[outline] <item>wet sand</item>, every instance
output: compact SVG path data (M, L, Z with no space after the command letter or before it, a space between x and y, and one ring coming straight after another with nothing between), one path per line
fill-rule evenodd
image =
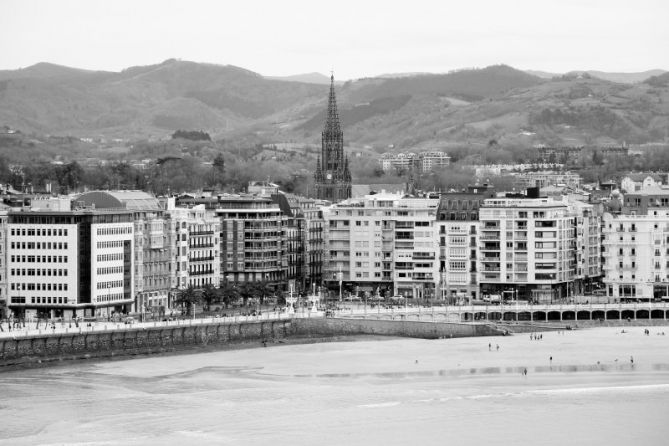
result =
M359 338L356 342L332 342L210 352L94 363L81 363L46 369L15 371L0 375L4 397L0 406L3 422L0 444L22 445L45 444L143 444L326 445L484 444L489 445L664 444L669 431L665 419L669 400L669 336L656 335L667 327L650 328L650 336L644 335L645 327L631 327L623 335L618 327L542 333L543 340L530 340L530 335L432 340Z

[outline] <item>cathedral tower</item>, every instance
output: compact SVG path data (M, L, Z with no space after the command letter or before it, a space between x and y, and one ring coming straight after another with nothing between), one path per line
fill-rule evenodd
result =
M343 135L340 124L337 110L334 86L334 77L332 74L327 113L322 136L322 151L317 163L315 175L316 198L337 202L347 199L351 197L351 177L349 169L348 158L344 156Z

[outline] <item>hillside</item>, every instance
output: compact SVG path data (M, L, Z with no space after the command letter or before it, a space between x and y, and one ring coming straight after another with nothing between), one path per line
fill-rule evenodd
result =
M573 70L567 74L575 74L584 73L592 77L613 82L624 83L631 83L629 84L643 82L652 77L666 73L665 70L656 69L640 72L632 72L624 73L606 72L594 70ZM526 73L537 76L544 79L551 79L555 77L559 77L564 75L564 73L555 73L533 70L525 70Z
M268 80L253 72L232 66L222 66L169 60L157 65L130 68L118 73L92 72L45 64L40 64L21 70L0 72L0 122L15 128L45 133L134 137L164 134L182 127L204 128L213 133L223 133L242 124L250 124L255 120L313 98L322 96L322 87L302 83Z
M366 78L337 85L337 99L347 145L370 145L379 152L391 144L398 150L487 144L492 140L513 146L528 146L538 144L616 144L666 140L669 126L669 79L665 73L634 84L616 83L590 76L565 75L558 78L544 79L504 65L474 70L461 70L446 74L420 74L386 78ZM284 141L318 143L324 117L328 85L271 79L238 67L168 60L160 64L128 68L120 72L95 72L43 63L20 70L0 71L0 124L28 133L125 139L164 138L177 129L205 130L216 138L253 144Z

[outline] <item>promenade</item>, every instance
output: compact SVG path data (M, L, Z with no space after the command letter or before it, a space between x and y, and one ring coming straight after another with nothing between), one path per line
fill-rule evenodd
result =
M430 322L482 323L489 322L528 322L532 323L549 322L610 321L669 321L669 303L658 303L644 304L634 303L632 304L537 304L438 306L425 307L421 306L411 306L384 308L378 305L374 307L361 305L339 309L329 313L332 317L398 320L403 319ZM29 320L10 330L6 322L0 323L0 338L15 338L55 334L79 334L104 331L124 331L142 329L205 325L213 322L228 323L254 322L302 318L323 318L327 314L323 311L300 311L292 313L267 311L259 315L195 318L163 321L135 322L131 324L120 322L79 322L77 327L74 322L55 322L47 324L43 321Z
M20 323L20 328L14 328L10 330L6 322L0 323L3 331L0 331L0 339L16 339L26 337L56 334L81 334L108 331L135 331L139 329L200 326L214 323L229 324L253 322L287 320L297 318L323 317L325 313L317 311L299 311L294 313L280 312L264 312L260 315L252 316L245 316L239 315L224 317L214 317L168 320L164 321L136 322L129 324L121 322L79 322L78 326L73 322L68 321L48 323L40 320L38 328L38 320L26 320L24 325Z
M336 316L382 318L414 318L420 320L436 321L443 320L450 322L479 322L488 321L492 322L507 321L542 322L647 320L662 321L669 319L669 303L660 302L654 303L576 304L536 304L516 303L509 305L473 305L420 307L422 306L395 306L391 308L384 308L380 306L347 309L336 312Z

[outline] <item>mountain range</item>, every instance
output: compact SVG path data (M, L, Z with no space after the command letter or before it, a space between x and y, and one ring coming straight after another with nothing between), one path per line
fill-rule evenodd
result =
M492 140L510 144L575 144L665 141L669 130L669 74L660 70L631 74L576 72L560 75L520 71L504 64L480 69L461 70L444 74L417 73L350 80L336 86L339 111L347 142L351 144L408 149L468 144L485 144ZM327 100L329 77L317 73L272 79L239 67L196 63L171 59L156 65L132 67L119 72L89 71L41 62L25 69L0 71L0 124L28 133L133 139L168 136L177 129L205 130L215 138L233 139L250 135L259 142L300 141L318 143Z

